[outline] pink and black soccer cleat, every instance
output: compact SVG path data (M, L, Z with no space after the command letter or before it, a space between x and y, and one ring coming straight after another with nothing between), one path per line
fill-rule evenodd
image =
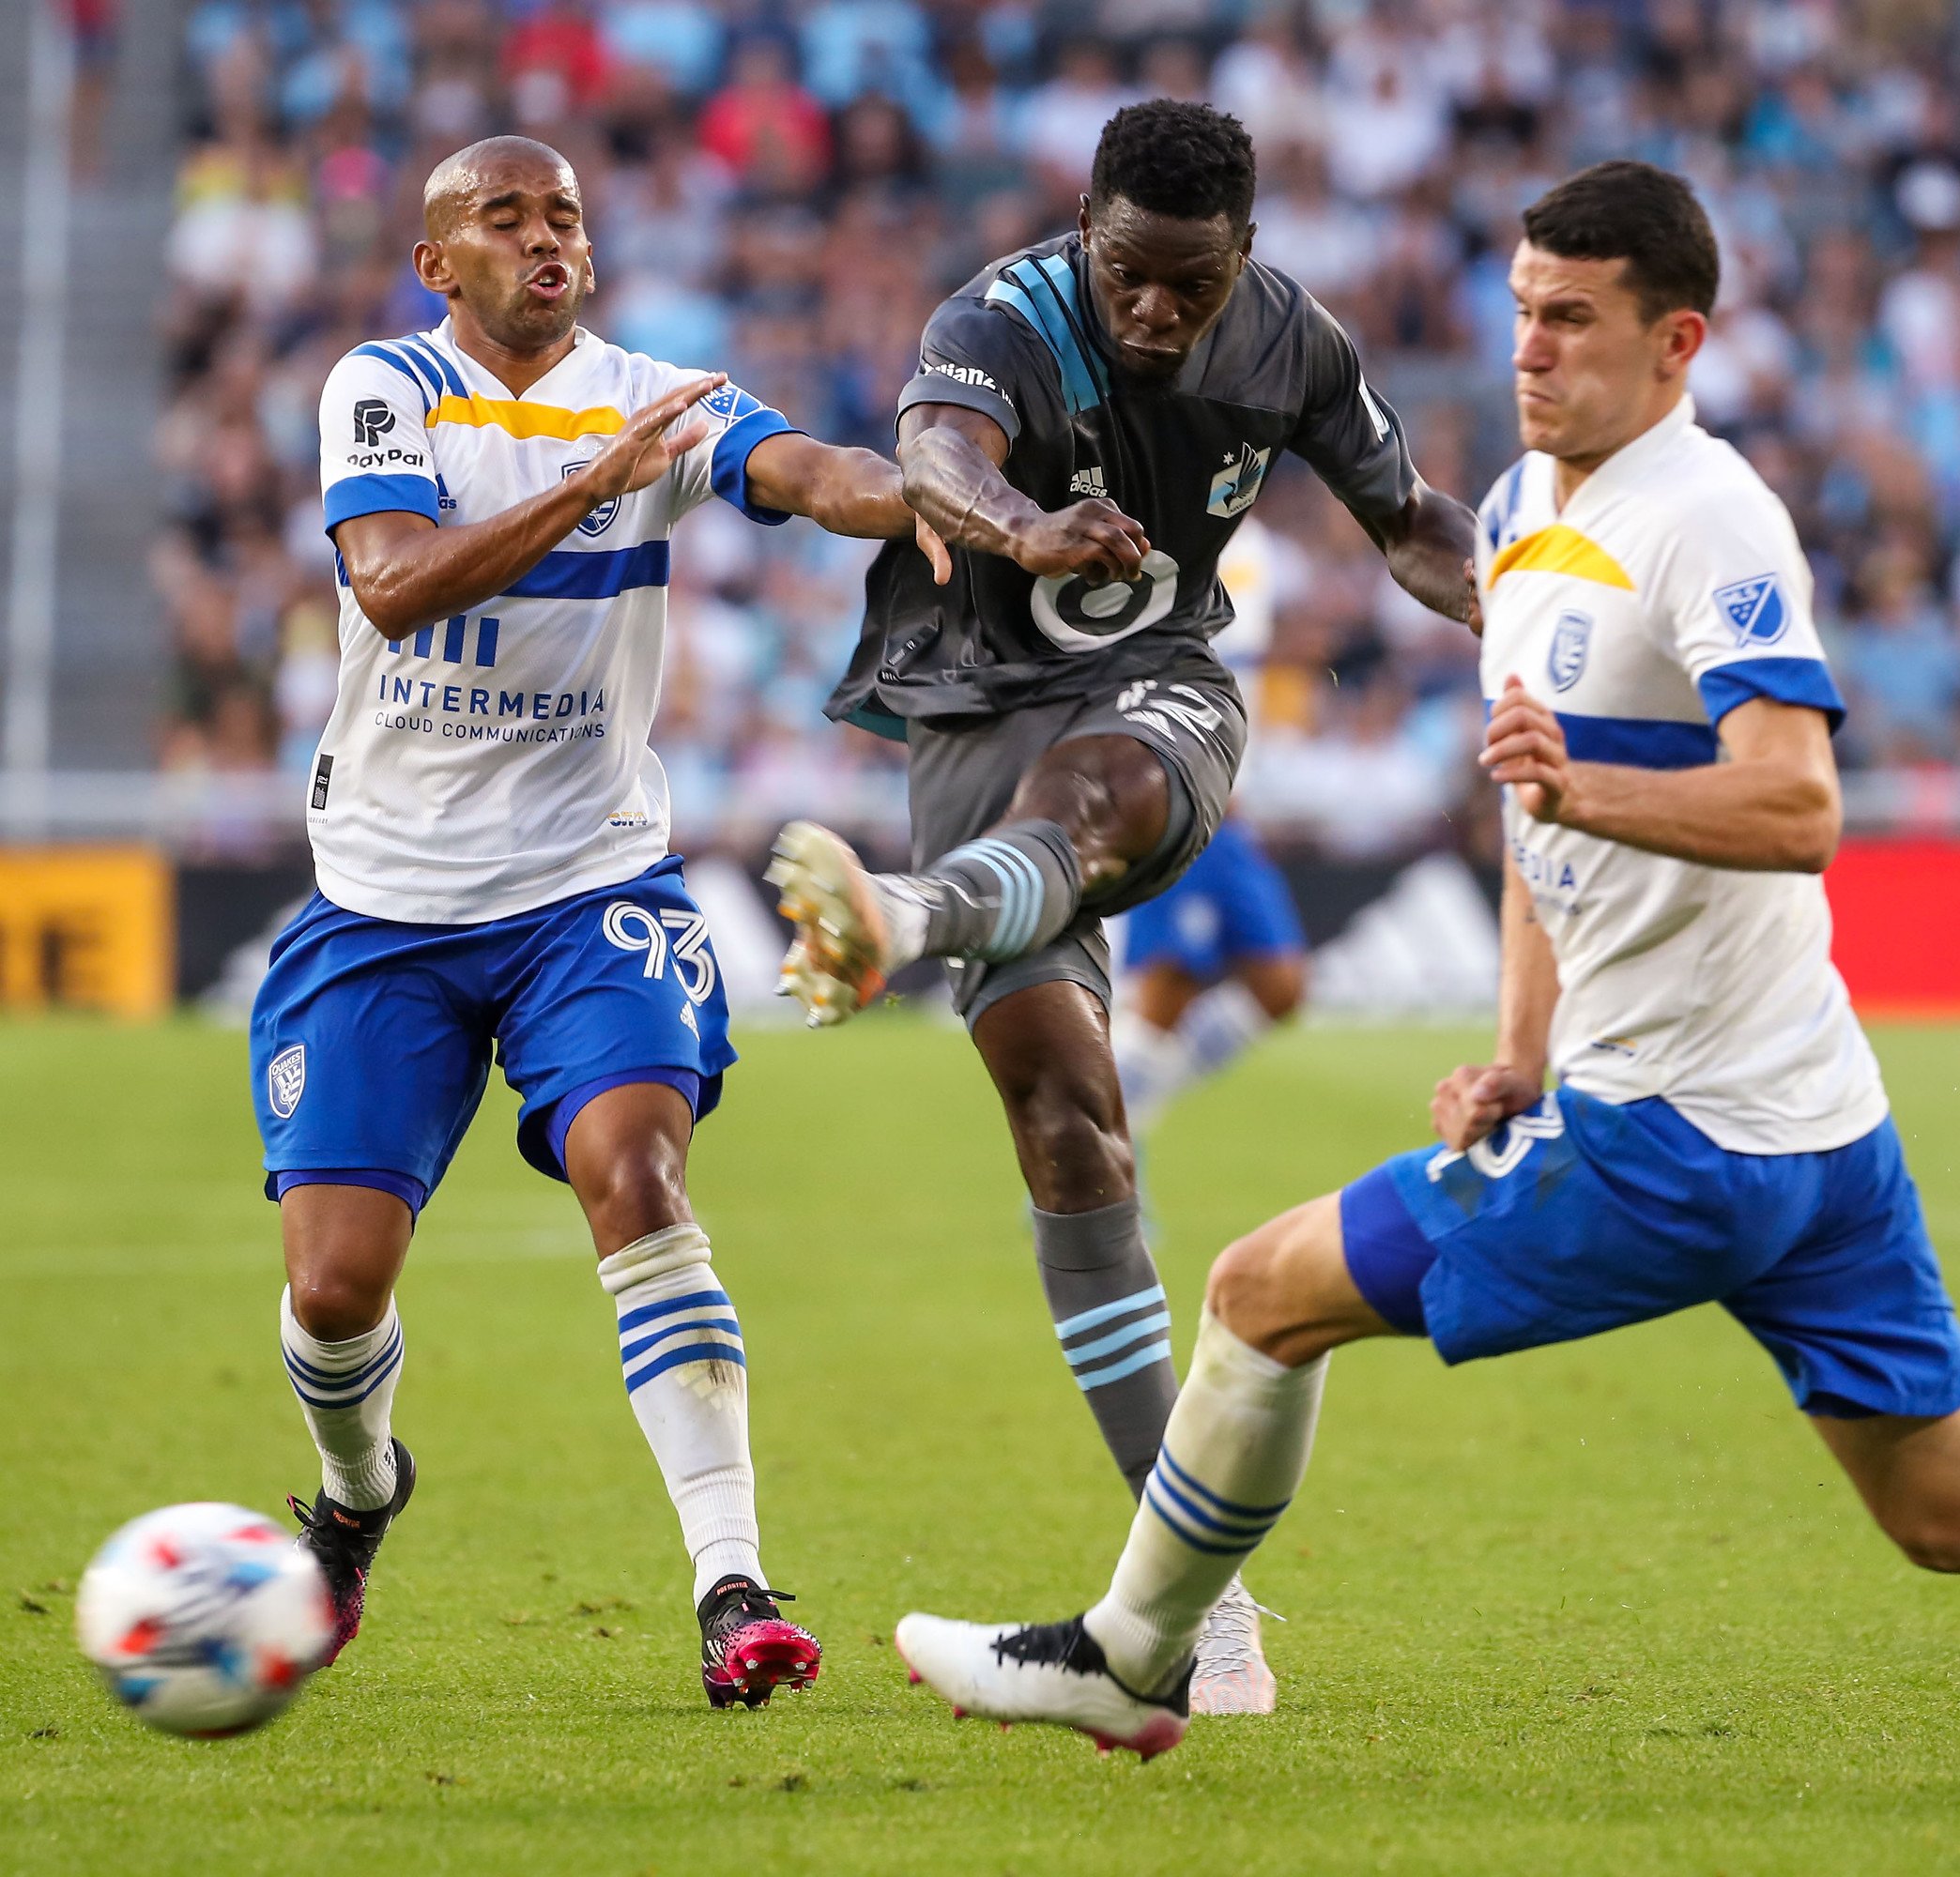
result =
M408 1449L398 1438L392 1442L397 1472L396 1490L386 1506L362 1511L344 1506L322 1492L311 1505L291 1494L286 1501L301 1529L297 1542L314 1555L325 1578L334 1616L334 1634L317 1667L329 1666L358 1633L362 1619L366 1586L375 1554L393 1520L407 1504L416 1482L416 1464Z
M697 1610L702 1635L702 1681L710 1705L720 1710L740 1702L753 1709L767 1704L777 1687L799 1690L812 1686L819 1672L822 1650L819 1641L809 1631L781 1617L778 1600L795 1600L789 1593L765 1589L745 1577L730 1576L719 1579L703 1597Z

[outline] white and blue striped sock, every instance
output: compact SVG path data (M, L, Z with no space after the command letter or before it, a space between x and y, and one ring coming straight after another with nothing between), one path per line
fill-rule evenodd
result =
M1154 1692L1174 1678L1189 1661L1206 1620L1246 1558L1272 1530L1296 1492L1310 1454L1325 1373L1325 1356L1291 1369L1243 1342L1206 1310L1189 1368L1108 1593L1084 1619L1118 1675L1134 1689Z
M1006 824L949 852L917 875L900 877L926 903L925 954L1001 962L1038 950L1065 929L1080 908L1080 866L1065 830L1051 820L1030 820Z
M390 1412L405 1349L401 1322L392 1299L380 1323L354 1337L331 1343L314 1338L294 1317L289 1286L281 1295L281 1353L287 1374L321 1457L323 1492L350 1510L370 1510L388 1504L396 1488L396 1467L390 1434Z
M696 1602L722 1577L740 1574L764 1585L748 1438L745 1351L734 1307L711 1268L709 1240L697 1226L684 1223L650 1235L600 1261L598 1275L616 1304L622 1371L630 1403L661 1469L694 1566Z

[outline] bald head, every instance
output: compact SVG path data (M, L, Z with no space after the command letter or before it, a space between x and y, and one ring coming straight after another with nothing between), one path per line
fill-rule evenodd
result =
M509 191L541 192L554 189L576 200L579 189L568 160L550 146L525 136L504 135L483 139L448 157L430 174L423 191L424 225L430 240L444 240L466 216L487 197Z

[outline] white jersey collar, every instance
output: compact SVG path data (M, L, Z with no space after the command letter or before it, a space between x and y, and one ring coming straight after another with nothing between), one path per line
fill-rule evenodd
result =
M1696 419L1692 396L1685 392L1662 418L1606 459L1584 481L1560 511L1559 519L1568 521L1576 508L1582 508L1595 493L1610 496L1624 481L1643 479L1649 472L1654 462L1671 450Z

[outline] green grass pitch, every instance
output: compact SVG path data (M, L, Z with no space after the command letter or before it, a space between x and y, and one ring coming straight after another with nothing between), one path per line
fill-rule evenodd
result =
M225 1496L268 1510L317 1477L275 1354L276 1220L258 1194L240 1037L184 1023L139 1031L57 1021L0 1030L0 1863L5 1872L329 1871L512 1873L1591 1872L1916 1872L1960 1869L1960 1584L1911 1571L1873 1531L1754 1346L1713 1308L1583 1345L1447 1372L1423 1347L1371 1345L1338 1356L1309 1486L1248 1576L1290 1623L1268 1627L1283 1703L1275 1719L1199 1722L1182 1749L1146 1768L1063 1734L962 1723L905 1682L889 1634L909 1607L988 1617L1063 1615L1098 1593L1126 1525L1127 1503L1058 1355L1040 1300L1005 1137L977 1063L957 1032L883 1017L834 1035L756 1034L697 1151L696 1197L747 1332L767 1561L828 1648L819 1688L756 1714L711 1715L699 1695L686 1569L656 1473L620 1392L611 1323L572 1199L518 1162L500 1085L419 1233L402 1295L409 1348L397 1420L422 1462L421 1492L383 1555L365 1634L283 1722L246 1740L195 1745L151 1734L115 1710L71 1646L72 1583L95 1545L124 1518L170 1500ZM1283 1038L1173 1114L1149 1162L1163 1262L1187 1351L1208 1255L1237 1230L1422 1138L1428 1085L1479 1040L1452 1032L1317 1030ZM1952 1030L1888 1031L1879 1045L1937 1236L1960 1248L1960 1048Z

